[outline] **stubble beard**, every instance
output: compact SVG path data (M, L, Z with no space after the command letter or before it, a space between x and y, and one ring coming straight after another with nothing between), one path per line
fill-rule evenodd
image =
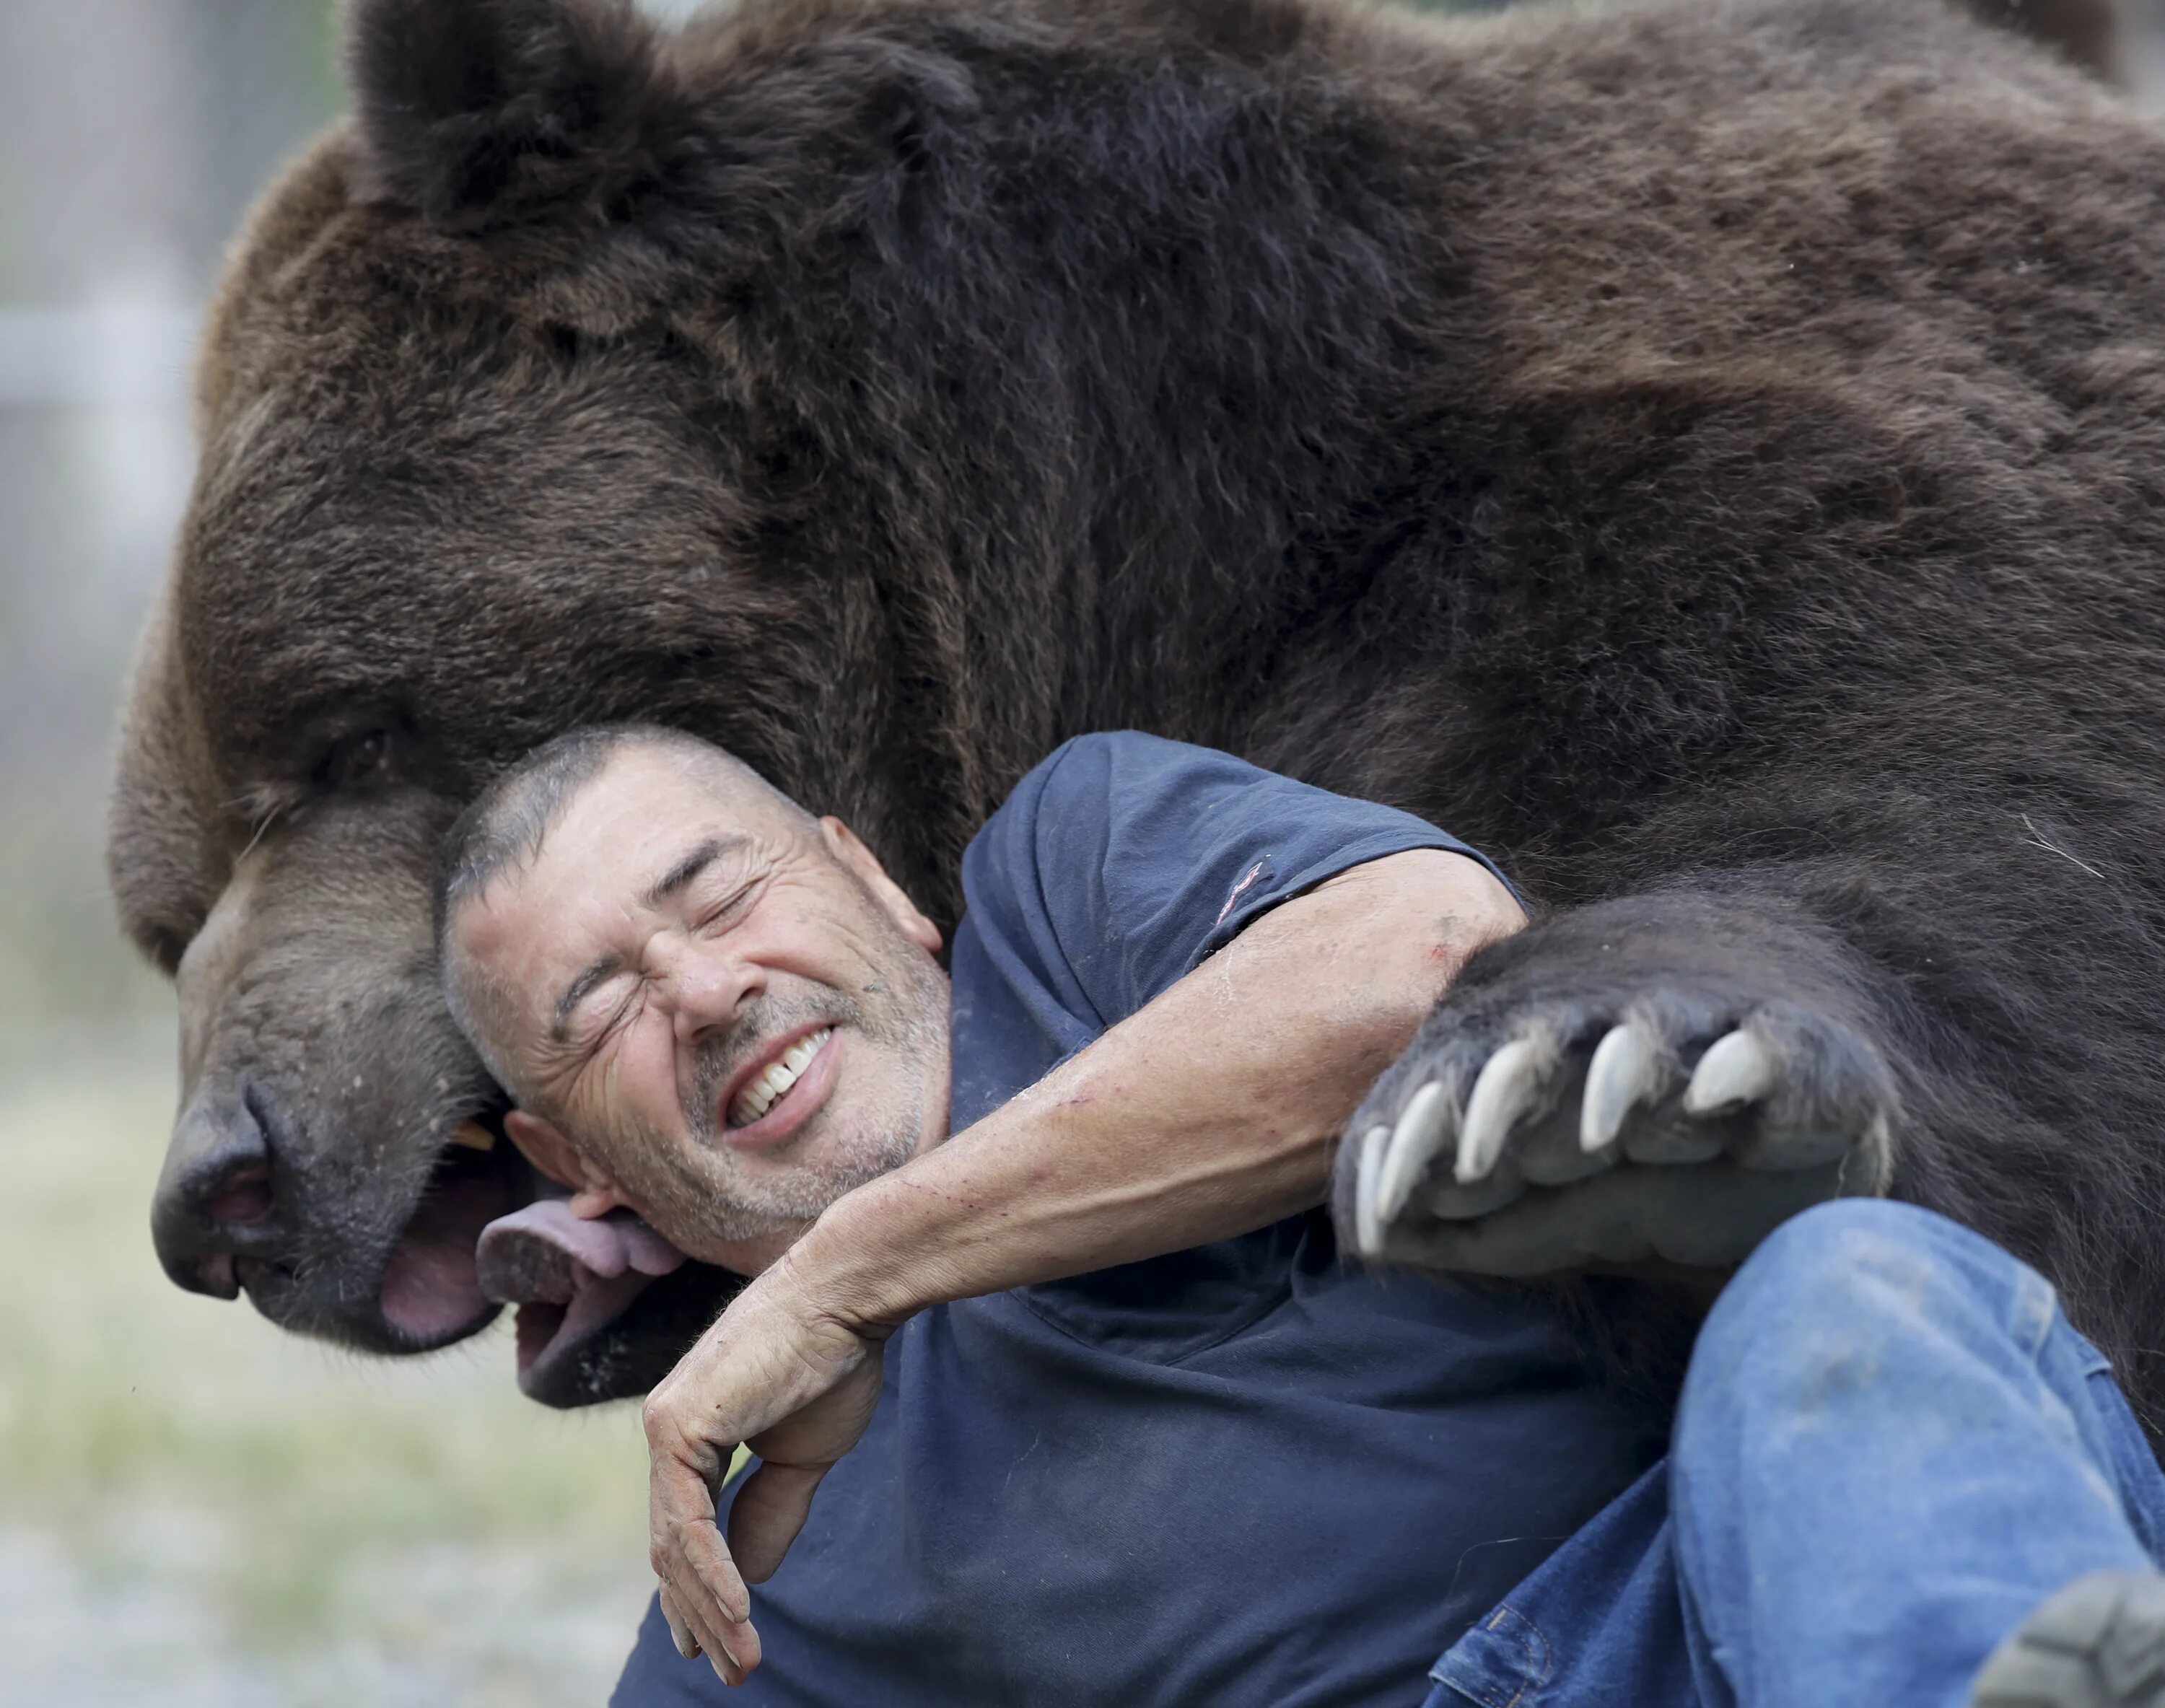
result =
M868 1002L832 989L802 1001L761 998L730 1036L702 1046L690 1099L682 1111L696 1147L687 1154L681 1146L650 1142L637 1150L671 1162L644 1194L650 1208L677 1226L701 1228L716 1244L740 1243L803 1226L843 1194L909 1162L919 1147L932 1065L943 1061L946 1015L946 985L933 962L909 944L912 957L900 958L893 983L867 986ZM797 1137L813 1141L816 1155L761 1178L751 1177L722 1133L721 1097L739 1067L781 1032L824 1025L846 1027L896 1064L896 1095L891 1105L868 1112L856 1132L822 1131L838 1115L829 1108L817 1112Z

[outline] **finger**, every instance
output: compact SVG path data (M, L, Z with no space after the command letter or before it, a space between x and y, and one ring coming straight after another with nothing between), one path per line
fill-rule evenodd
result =
M702 1646L684 1616L677 1606L671 1589L665 1584L660 1589L658 1598L660 1608L678 1653L686 1658L694 1658L702 1653Z
M750 1622L750 1595L730 1559L716 1525L712 1490L699 1467L663 1449L667 1431L656 1429L649 1435L653 1451L650 1478L650 1561L679 1616L718 1671L746 1673L757 1664L760 1645Z
M1469 1095L1461 1130L1454 1177L1460 1185L1469 1185L1487 1178L1502 1155L1513 1128L1537 1103L1545 1074L1546 1052L1536 1039L1519 1037L1499 1048L1483 1066Z
M749 1668L740 1661L736 1654L726 1647L718 1646L707 1652L710 1664L717 1675L724 1684L732 1688L742 1684L749 1675Z
M804 1467L761 1463L744 1481L731 1506L728 1552L745 1581L760 1584L772 1576L805 1522L811 1500L828 1466Z
M759 1664L761 1652L757 1633L749 1621L735 1621L721 1617L696 1576L682 1560L673 1563L672 1575L663 1591L694 1644L693 1653L703 1653L725 1684L738 1684Z
M650 1545L656 1574L677 1590L679 1609L694 1616L702 1610L700 1596L687 1594L669 1566L681 1560L711 1595L716 1612L725 1623L742 1623L750 1618L750 1597L720 1540L708 1466L715 1456L701 1447L674 1442L672 1430L657 1426L650 1429Z
M759 1658L756 1639L749 1642L742 1632L732 1627L717 1627L714 1620L698 1610L696 1603L687 1605L678 1590L666 1584L660 1593L666 1619L672 1616L683 1626L684 1637L678 1646L687 1658L703 1654L724 1683L732 1686L742 1683ZM723 1632L734 1633L726 1638Z
M751 1621L749 1592L713 1519L672 1527L656 1563L676 1603L711 1660L728 1659L747 1672L758 1663L759 1642Z

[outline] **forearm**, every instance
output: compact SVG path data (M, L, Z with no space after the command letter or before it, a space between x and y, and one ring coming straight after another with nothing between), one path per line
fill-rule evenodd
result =
M798 1282L845 1321L894 1323L926 1305L1130 1262L1245 1232L1321 1201L1333 1144L1365 1089L1406 1044L1450 978L1474 950L1524 923L1507 891L1473 861L1438 851L1414 851L1361 866L1267 914L1212 958L1004 1107L920 1158L836 1201L785 1259Z

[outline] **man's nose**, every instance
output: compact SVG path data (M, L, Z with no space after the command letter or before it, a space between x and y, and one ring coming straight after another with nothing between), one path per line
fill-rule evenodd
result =
M763 988L764 979L756 964L708 944L692 943L679 948L657 972L666 989L679 1037L688 1041L712 1030L734 1025L745 1002Z

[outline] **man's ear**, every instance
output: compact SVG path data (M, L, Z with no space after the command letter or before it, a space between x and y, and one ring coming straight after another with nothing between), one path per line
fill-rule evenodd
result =
M687 104L658 62L655 29L624 0L351 0L345 55L356 114L356 182L362 199L393 203L446 222L473 227L530 220L555 207L604 208L638 183L660 176L661 158L684 131Z
M558 1184L572 1189L570 1206L575 1215L595 1218L627 1202L614 1179L581 1154L551 1122L526 1111L514 1110L504 1116L505 1134L538 1171Z
M819 828L830 851L867 886L905 935L935 957L943 944L939 929L919 909L903 890L890 878L872 852L841 820L829 814L819 819Z

